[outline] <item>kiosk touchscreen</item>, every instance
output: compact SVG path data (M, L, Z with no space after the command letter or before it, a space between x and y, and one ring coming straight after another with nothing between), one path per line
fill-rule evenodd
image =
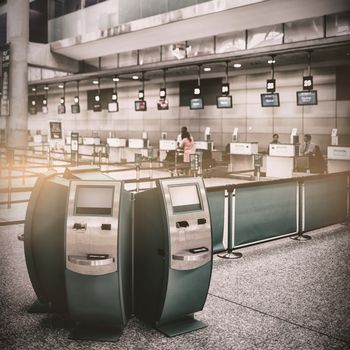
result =
M211 226L208 203L202 178L178 178L159 180L157 184L157 188L137 194L135 202L135 313L141 320L151 324L168 336L173 336L203 328L205 324L194 319L193 314L203 309L206 299L210 282L212 266L212 249Z
M113 181L86 181L74 180L70 183L65 236L66 292L70 316L76 324L76 328L72 333L72 338L79 339L102 340L117 340L130 315L130 294L131 236L130 232L131 222L131 206L130 195L122 189L122 183Z

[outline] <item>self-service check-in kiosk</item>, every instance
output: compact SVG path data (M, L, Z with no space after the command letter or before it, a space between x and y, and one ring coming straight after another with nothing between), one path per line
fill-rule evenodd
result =
M195 320L193 314L203 309L206 299L210 283L212 267L212 247L211 224L205 188L201 178L160 179L157 183L157 188L136 194L135 205L135 245L134 250L135 258L135 315L143 321L152 325L168 336L173 336L199 329L205 327L205 323Z
M72 180L69 187L68 204L65 229L65 271L66 291L69 313L76 326L71 338L80 339L103 340L113 341L118 339L122 329L126 324L130 314L131 296L131 202L130 194L123 190L122 182L108 181L90 181Z
M100 172L98 167L90 166L80 166L76 167L67 168L63 176L58 176L55 171L50 171L40 176L37 181L32 191L29 201L26 214L24 229L24 249L27 268L30 279L38 300L30 307L29 312L38 313L46 312L63 313L68 313L65 289L65 283L64 272L65 268L64 249L64 237L66 210L68 197L69 184L72 179L99 180L107 181L112 179L107 175Z

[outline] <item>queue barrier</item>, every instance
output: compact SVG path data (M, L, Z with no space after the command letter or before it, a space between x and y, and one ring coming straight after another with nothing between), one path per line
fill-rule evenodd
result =
M207 188L209 205L212 217L216 225L213 229L213 253L219 253L223 251L224 242L224 226L229 227L228 242L232 241L233 249L283 237L299 235L308 231L338 223L349 221L349 194L350 172L324 175L311 175L280 180L264 181L226 186ZM228 207L225 203L225 193L232 193L231 215L227 213ZM231 222L226 225L224 220L229 220L231 217Z

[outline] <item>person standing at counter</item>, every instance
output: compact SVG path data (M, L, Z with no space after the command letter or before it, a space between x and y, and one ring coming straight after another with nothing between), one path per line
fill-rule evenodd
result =
M300 153L302 155L314 155L315 151L315 144L311 142L311 135L309 134L305 134L304 137L304 141L302 145L301 144Z
M325 169L325 162L319 146L314 143L311 142L311 135L309 134L305 134L304 137L304 143L301 145L300 154L309 157L309 168L311 173L316 173L320 174L324 173Z
M181 142L184 138L184 134L188 132L188 130L186 126L184 126L181 128L181 132L178 134L177 138L177 142L178 146L179 146Z
M273 135L273 139L270 143L269 145L272 144L280 144L279 137L280 136L276 133L274 134ZM269 154L269 147L268 145L267 153Z
M184 163L189 163L190 161L190 154L194 154L196 150L196 149L193 137L192 137L188 131L186 131L182 134L183 138L182 141L180 143L179 147L183 149L184 151L184 157L183 159Z

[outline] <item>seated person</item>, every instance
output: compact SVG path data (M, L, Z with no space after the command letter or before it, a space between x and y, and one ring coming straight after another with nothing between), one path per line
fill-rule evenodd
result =
M279 135L276 133L274 134L273 135L273 139L270 143L269 145L271 144L278 144L280 143L279 139ZM269 154L269 146L268 146L267 150L267 154Z
M315 152L315 144L311 142L311 135L309 134L305 134L304 137L304 141L302 145L300 147L300 155L313 155Z

